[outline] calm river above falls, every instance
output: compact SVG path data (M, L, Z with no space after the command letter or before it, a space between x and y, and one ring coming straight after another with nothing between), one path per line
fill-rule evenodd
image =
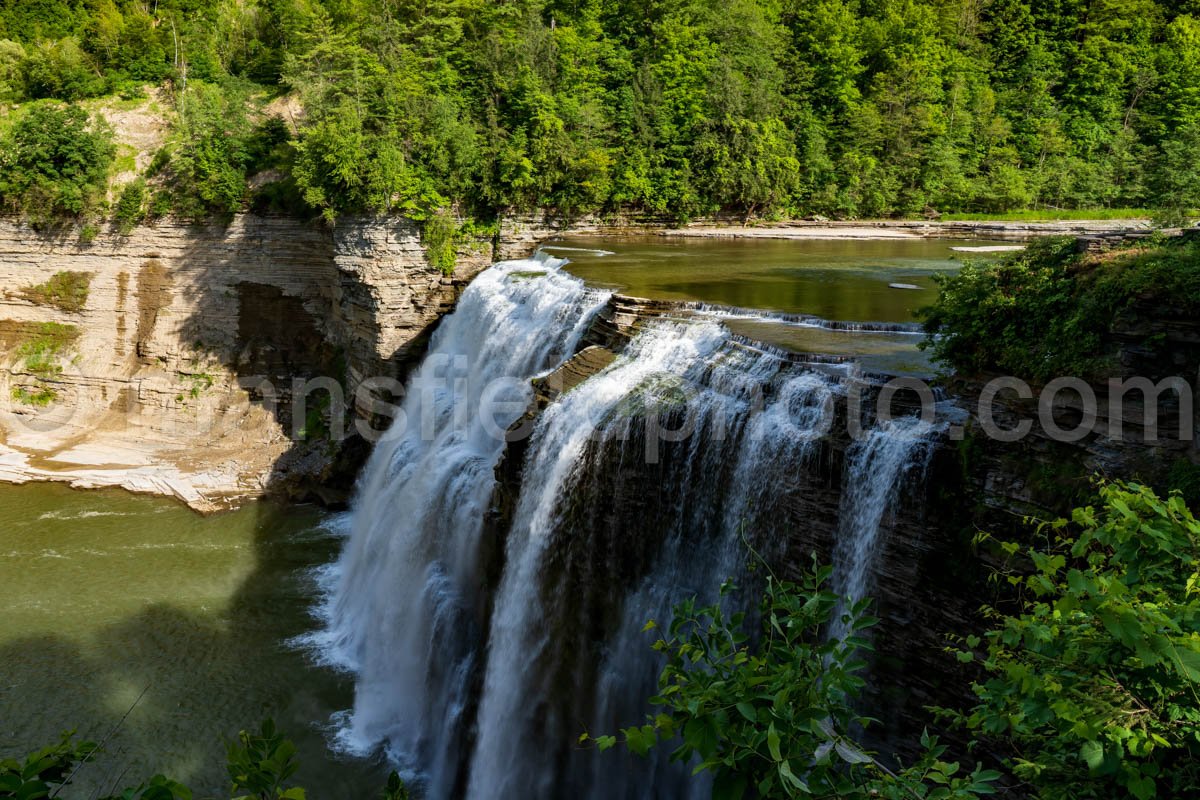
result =
M222 740L270 716L300 744L303 765L299 777L315 800L362 800L377 793L388 770L382 763L329 753L326 744L355 701L355 675L315 665L313 653L295 643L323 626L314 613L353 521L315 509L254 502L234 512L203 518L168 500L110 492L76 492L54 485L0 487L0 755L28 751L75 727L86 738L101 739L133 705L130 716L108 743L106 755L80 773L79 786L109 788L163 772L193 785L202 796L220 796L226 788ZM960 240L794 241L673 239L650 237L572 237L549 244L547 253L572 260L564 269L598 288L651 298L693 301L774 312L760 316L734 314L722 321L735 333L795 350L861 356L865 367L894 372L928 373L929 365L917 351L913 312L936 294L931 276L956 269L961 260L950 246L986 244ZM844 333L808 319L897 323L897 330ZM406 740L381 724L378 736L360 706L357 730L402 752ZM580 315L604 298L597 293L574 293ZM481 755L474 774L483 774L488 758L503 760L504 749ZM446 787L455 786L466 767L447 767ZM386 520L386 498L375 497L373 512ZM907 451L896 455L897 476L911 458ZM502 714L505 706L497 700L481 714ZM468 646L472 660L482 656L478 642ZM530 361L530 375L543 368Z

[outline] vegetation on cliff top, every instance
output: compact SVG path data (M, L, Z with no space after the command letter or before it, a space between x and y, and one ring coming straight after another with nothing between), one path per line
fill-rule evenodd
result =
M164 186L157 209L209 216L248 206L326 213L387 209L425 217L441 208L486 218L498 210L548 208L570 213L627 208L682 217L718 212L856 217L941 212L1000 213L1022 208L1200 207L1200 24L1194 4L1149 0L1066 0L1059 2L936 0L517 0L500 4L478 0L161 0L153 4L121 0L0 2L0 102L77 101L112 93L136 99L148 84L165 86L174 134L149 176ZM74 216L96 182L90 169L81 189L35 206ZM12 210L27 211L20 184L1 193ZM283 92L289 101L264 114L267 99Z
M928 338L924 344L942 364L963 374L998 373L1042 381L1060 376L1095 377L1113 373L1116 343L1110 336L1119 325L1135 323L1140 315L1161 316L1164 308L1181 317L1200 315L1200 244L1192 237L1165 237L1132 243L1111 252L1080 253L1073 238L1036 240L1025 250L994 262L968 263L955 275L941 277L938 301L922 311Z
M104 195L108 174L115 152L110 130L78 106L44 102L28 107L0 138L0 206L9 213L17 213L37 221L47 221L64 216L77 216L94 207Z

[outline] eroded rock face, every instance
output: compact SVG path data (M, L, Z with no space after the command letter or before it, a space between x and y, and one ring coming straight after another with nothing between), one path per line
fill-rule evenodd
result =
M327 442L297 443L292 434L312 420L308 409L293 409L292 382L329 377L350 394L365 376L400 374L443 314L450 310L463 286L492 261L493 241L484 240L463 245L453 276L429 267L415 222L399 218L339 220L335 228L288 219L243 215L224 225L193 225L172 220L138 228L126 237L106 232L85 245L74 230L45 232L11 221L0 221L0 329L7 332L0 340L0 480L57 479L83 486L113 486L174 495L199 509L210 510L297 480L322 477L335 456ZM77 313L27 299L23 287L42 285L64 271L91 275L86 301ZM38 360L47 336L69 339L69 344Z

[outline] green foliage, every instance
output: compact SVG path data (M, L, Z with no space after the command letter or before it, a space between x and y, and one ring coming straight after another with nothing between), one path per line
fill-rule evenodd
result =
M141 178L137 178L124 186L119 195L113 211L113 219L120 235L127 235L146 218L146 207L148 195L145 180Z
M1076 253L1071 239L1048 239L1032 243L1024 252L990 263L966 263L958 275L939 277L940 291L936 304L921 311L928 337L922 346L931 348L937 360L962 373L998 372L1043 381L1056 376L1091 377L1110 365L1112 342L1106 337L1116 323L1138 313L1135 306L1156 303L1188 314L1200 312L1200 253L1194 243L1168 239L1097 256Z
M44 383L57 377L63 370L61 361L78 339L80 332L75 326L55 323L19 323L10 329L7 342L0 342L11 346L16 363L37 380L33 386L14 386L11 390L11 396L15 401L27 405L41 407L48 406L56 400L58 395L54 388Z
M0 202L5 210L27 215L37 221L46 222L63 217L79 217L103 198L108 170L115 154L111 133L105 126L94 120L80 107L44 102L29 106L6 133L0 136Z
M232 783L235 800L305 800L306 793L302 788L286 786L288 782L298 768L295 745L278 731L271 720L265 720L258 734L240 731L236 741L227 744L227 770Z
M6 103L22 99L24 92L24 77L22 71L22 66L26 56L24 47L20 44L6 39L0 39L0 102Z
M227 767L235 800L305 800L305 789L286 786L298 767L293 743L276 730L272 721L266 720L258 733L240 732L236 740L227 744ZM79 771L94 762L102 747L90 742L75 741L73 732L67 732L58 743L30 754L23 759L0 759L0 800L44 800L58 796L63 787L68 786ZM160 774L138 785L96 800L193 800L193 792L187 786ZM392 772L381 796L382 800L410 800L409 790L396 772Z
M407 787L401 779L397 772L393 771L389 774L389 777L381 800L410 800L411 795Z
M57 744L48 746L26 756L23 760L11 759L0 760L0 798L16 800L38 800L49 797L56 787L63 785L70 777L77 764L90 761L97 748L92 742L75 742L72 733L66 733Z
M1075 509L1072 518L1038 526L1041 544L1030 547L1001 542L1003 550L1029 568L999 574L1021 593L1016 612L986 609L995 626L981 640L970 636L959 660L981 662L986 677L973 687L979 704L961 718L974 733L1002 743L1011 754L1010 768L1044 800L1129 797L1140 799L1191 797L1200 782L1200 527L1178 494L1163 501L1146 487L1115 483L1100 485L1100 505Z
M250 128L243 96L201 83L193 83L179 101L180 121L175 134L169 168L172 174L171 186L174 210L182 216L190 218L202 218L211 214L228 215L240 210L247 196L246 171L250 158L248 147Z
M44 283L22 287L19 291L21 296L28 301L42 305L51 305L69 313L78 313L84 309L88 297L92 274L84 272L62 271L54 274Z
M893 773L855 742L850 733L872 722L854 709L864 683L860 675L865 663L856 654L871 647L861 633L877 621L864 615L865 601L842 614L850 633L844 641L830 640L824 631L838 614L839 598L823 588L832 571L827 566L804 571L800 585L768 579L756 626L748 626L745 613L727 614L719 604L699 608L694 599L680 603L665 634L653 647L667 658L653 703L663 709L643 725L623 729L619 740L634 753L643 754L659 744L674 744L673 759L697 762L696 770L713 774L713 798L773 797L902 798L971 798L992 793L998 773L977 767L970 772L941 759L946 749L928 735L922 737L923 754L913 765ZM615 746L619 737L610 735L593 739L601 751ZM732 588L726 583L721 592L726 596Z
M34 0L0 4L0 99L76 99L110 93L135 97L145 84L162 83L198 108L199 122L180 117L181 212L191 215L227 213L246 199L237 175L253 174L235 107L251 96L291 89L302 103L292 152L277 165L285 177L264 191L254 207L294 210L301 204L331 220L347 212L396 211L422 217L446 207L482 216L505 210L543 208L570 215L629 207L684 219L717 211L765 215L910 216L944 212L1007 216L1024 209L1061 217L1083 209L1194 208L1200 203L1200 26L1195 4L1150 0L1036 3L1019 0L816 0L589 0L318 2L314 0L165 0L158 2ZM229 95L230 142L225 146L209 134L212 98L188 97L200 82Z
M1029 209L1012 211L1004 213L953 213L941 215L940 219L948 221L1034 221L1057 220L1127 220L1148 219L1154 216L1156 209L1140 208L1084 208L1082 209Z
M451 213L440 211L431 215L424 221L422 229L422 240L426 250L426 256L430 265L446 275L452 274L455 267L457 255L456 251L460 236L459 228Z
M70 732L63 735L59 743L42 749L26 757L23 762L12 759L0 760L0 800L41 800L58 796L62 788L68 785L80 769L94 761L99 751L99 746L92 742L76 741ZM138 786L126 789L115 795L106 796L100 800L192 800L193 795L190 789L161 775L157 775Z
M56 41L44 41L30 46L21 68L24 93L31 99L50 98L69 101L95 96L103 93L105 89L105 80L95 73L76 40L67 38Z
M23 386L15 386L11 393L12 399L24 405L39 407L47 407L57 399L57 393L52 387L40 386L33 390Z
M72 325L46 322L34 324L24 337L16 351L17 358L24 363L24 368L29 372L42 378L55 377L63 371L59 360L74 344L80 336L80 330Z

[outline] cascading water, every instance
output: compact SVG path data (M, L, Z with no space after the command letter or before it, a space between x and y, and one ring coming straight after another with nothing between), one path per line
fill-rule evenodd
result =
M505 445L503 431L519 418L531 399L530 379L572 355L604 297L557 270L558 261L499 264L478 277L437 331L395 425L367 465L321 644L331 660L358 672L356 705L340 735L344 746L364 752L384 743L393 759L408 767L427 797L493 800L571 796L598 798L703 797L708 788L660 752L635 763L618 751L601 754L572 747L582 730L605 734L643 719L660 664L643 629L647 620L669 621L672 605L690 596L713 601L724 578L750 579L743 570L750 557L783 558L805 498L836 482L843 485L836 559L838 587L858 597L869 588L873 555L900 486L930 447L932 427L907 418L877 425L846 454L843 476L829 477L839 398L847 391L838 368L799 363L780 351L749 346L710 315L645 323L608 365L542 410L529 441L503 553L485 556L484 526ZM506 400L503 412L480 415L486 398Z
M457 309L434 333L429 353L410 385L403 407L366 466L349 540L338 567L338 584L329 605L329 627L322 644L332 660L358 673L355 707L349 726L341 734L343 746L363 752L384 741L398 762L421 767L430 797L451 796L468 743L464 712L468 705L475 659L479 656L486 607L480 595L480 533L494 484L494 469L505 447L504 432L526 408L532 394L528 380L571 354L591 318L608 296L557 270L563 261L544 259L499 264L482 273L464 292ZM486 392L491 398L495 415L482 414Z
M914 417L902 417L897 419L881 421L849 450L834 556L833 591L853 604L868 595L880 548L881 531L885 528L886 517L894 511L899 491L912 471L923 471L928 463L937 426ZM841 616L831 626L831 637L842 639L849 631Z

